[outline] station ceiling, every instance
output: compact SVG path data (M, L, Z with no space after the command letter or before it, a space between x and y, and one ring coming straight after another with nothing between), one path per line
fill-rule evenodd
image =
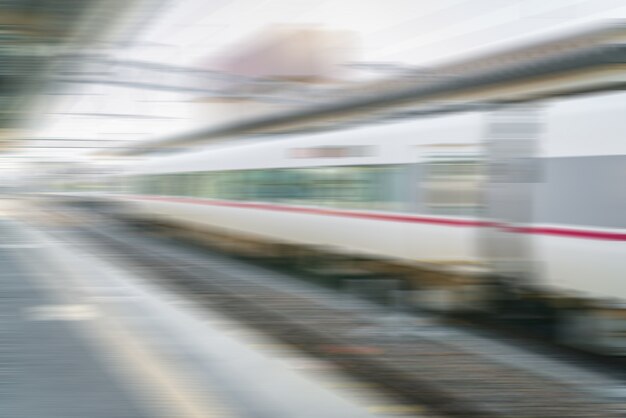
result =
M268 132L267 127L282 123L286 130L299 130L313 121L325 126L328 113L335 119L338 108L351 124L353 103L369 108L369 102L359 100L373 92L405 94L407 83L384 84L394 77L413 76L412 71L470 59L486 51L507 49L569 30L611 18L626 18L626 5L622 1L602 0L576 2L569 0L499 2L491 0L394 0L393 4L371 0L0 0L0 71L0 148L4 163L12 151L16 159L89 159L93 156L140 155L145 148L176 149L242 132ZM270 27L298 25L350 32L358 38L357 47L345 66L350 75L339 89L284 86L279 97L266 97L284 104L267 106L273 113L263 120L243 109L234 116L243 118L234 125L223 110L233 103L216 103L224 94L215 91L214 81L223 77L214 59L233 57ZM365 91L362 81L384 80L382 84ZM412 106L400 109L404 113L415 111ZM29 132L18 131L27 125ZM594 74L594 80L606 75Z
M76 64L69 56L95 42L107 29L114 18L133 1L123 3L118 0L0 0L0 151L14 147L21 139L20 131L27 122L33 108L50 94L51 74L68 70Z

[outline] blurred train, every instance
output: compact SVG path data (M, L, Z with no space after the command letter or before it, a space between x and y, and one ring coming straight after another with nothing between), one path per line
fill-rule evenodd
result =
M453 304L481 304L474 291L468 293L468 283L477 290L482 280L459 281L448 277L463 276L463 268L488 272L498 261L497 246L510 244L514 250L504 256L505 261L519 261L527 267L510 270L521 274L509 277L508 286L530 289L553 310L564 312L562 338L623 351L626 322L626 284L623 279L626 268L626 174L626 93L620 91L546 100L536 104L529 131L524 131L527 117L510 116L502 119L499 109L470 110L315 133L284 135L260 140L248 139L213 145L199 151L155 157L136 163L121 175L108 177L99 193L129 204L134 214L198 231L211 231L255 244L279 244L292 248L311 248L325 253L372 260L418 270L447 271L422 286L425 303L435 307L459 308ZM521 177L497 181L497 172L503 161L509 169L522 163ZM502 136L512 139L513 156L497 154ZM514 141L518 136L526 141L534 135L531 146ZM588 301L584 309L571 300ZM521 209L524 215L505 215ZM498 232L510 237L503 241Z

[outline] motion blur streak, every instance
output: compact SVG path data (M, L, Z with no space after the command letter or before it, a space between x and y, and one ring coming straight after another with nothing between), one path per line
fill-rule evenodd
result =
M0 369L8 371L0 395L0 416L38 418L233 417L252 418L495 417L502 418L625 417L626 291L626 194L622 180L626 174L626 3L614 0L391 0L0 0L0 332Z

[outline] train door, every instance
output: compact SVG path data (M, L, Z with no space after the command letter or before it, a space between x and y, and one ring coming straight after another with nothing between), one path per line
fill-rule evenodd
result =
M480 228L479 244L493 281L489 281L492 290L487 293L489 309L496 317L510 324L522 327L547 338L553 338L558 331L559 317L543 289L539 272L540 262L535 237L529 232L534 221L533 204L538 182L542 181L542 166L538 151L538 144L542 128L542 107L538 104L531 103L505 106L492 112L489 116L487 127L487 153L489 168L484 197L485 205L485 215L490 225Z
M422 244L422 251L426 257L440 263L464 263L475 259L475 228L471 227L472 221L482 216L483 207L482 194L485 166L480 144L468 143L431 146L425 150L423 162L420 169L420 183L421 212L434 219L431 227L424 225L424 231L432 230L433 236ZM466 221L470 221L466 227L456 227Z
M432 266L432 272L421 284L421 289L417 292L419 305L424 308L440 311L454 310L459 308L473 297L470 291L471 283L457 280L459 269L474 269L477 261L476 241L477 227L483 211L482 191L485 179L485 166L481 143L442 143L421 148L422 161L418 165L418 185L419 213L424 214L425 223L416 223L413 233L418 239L414 243L418 248L421 260Z
M491 227L482 227L479 241L482 255L493 274L515 281L515 285L530 286L536 281L537 269L531 234L519 233L533 222L533 196L536 184L541 178L540 161L538 157L538 141L541 130L541 108L534 104L504 106L489 114L486 129L486 156L489 162L483 198L485 218L491 222Z

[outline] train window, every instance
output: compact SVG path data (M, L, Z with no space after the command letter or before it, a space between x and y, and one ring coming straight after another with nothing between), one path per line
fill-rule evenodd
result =
M163 175L162 178L164 186L164 195L173 196L177 195L177 175L175 174L170 174L168 175Z
M387 166L363 166L335 167L324 172L323 178L317 181L318 189L316 194L319 198L319 204L343 208L403 211L406 207L406 185L408 172L405 166L397 165Z
M174 182L175 186L174 191L176 196L182 196L186 195L186 189L187 185L186 178L186 173L179 173L174 175Z
M280 170L255 170L255 171L251 179L251 194L254 194L255 200L264 201L280 201L283 197L281 177L283 176Z
M282 169L277 170L277 174L278 197L280 201L288 203L294 203L298 204L306 201L306 196L303 189L303 174L300 170L294 169Z
M221 193L220 198L232 200L244 200L245 196L245 171L227 171L219 174L219 178L221 179L220 187Z
M386 166L378 166L373 168L368 180L370 184L371 195L370 200L372 209L391 211L407 211L408 202L410 173L410 167L407 165L390 165Z
M230 200L234 200L234 194L232 188L232 176L231 172L215 172L214 175L217 181L217 192L216 197L220 199Z
M243 199L250 201L256 201L263 200L259 198L259 190L258 185L259 181L258 179L261 174L261 170L246 170L244 173L244 182L245 182Z
M152 194L161 195L163 194L162 186L162 180L160 175L152 175L151 177L150 186L152 190Z
M147 190L149 194L158 194L158 190L156 186L157 182L156 180L156 176L152 175L148 176L146 176L146 182Z
M154 180L154 176L146 175L148 176L142 176L142 189L145 194L154 194L156 193L153 186Z
M194 197L198 195L198 177L199 179L198 173L192 172L188 173L186 173L186 196Z
M187 190L188 196L199 197L200 193L200 188L201 178L202 174L197 172L188 173L188 180Z
M184 194L184 182L182 178L183 174L178 173L167 176L167 184L168 190L167 188L168 195L173 196L180 196Z
M212 198L216 198L216 181L214 172L204 172L202 173L197 173L196 184L196 192L199 197Z
M199 194L199 185L200 173L194 172L190 172L192 173L187 173L187 195L192 197L200 195Z
M332 206L336 192L335 187L336 169L329 167L323 167L319 168L312 168L306 170L308 192L305 201L312 205L321 206Z
M219 199L230 199L228 180L229 172L215 172L213 173L215 192L215 197Z
M161 175L137 176L131 183L136 193L189 196L220 199L277 202L289 204L324 206L346 208L384 210L405 210L407 197L408 167L403 165L390 165L388 166L359 166L298 168L255 170L243 170L185 173ZM432 169L433 182L437 185L433 190L436 207L441 181L452 175L455 179L460 175L471 174L471 170L466 173L467 167L454 167L454 171L439 164Z
M137 176L132 178L134 179L133 183L133 193L136 194L148 194L147 185L147 176Z
M163 189L163 185L162 176L160 175L153 175L152 177L151 186L153 190L153 194L162 195L164 194Z
M172 180L171 182L173 175L169 175L165 174L167 175L159 175L160 194L165 196L174 194L173 193L174 189Z
M174 174L167 176L168 191L168 195L175 196L177 196L181 194L181 190L182 188L180 184L180 175L178 174Z
M160 187L159 176L155 175L151 175L150 177L149 175L149 180L150 194L157 194L155 195L161 194Z
M426 164L426 176L423 187L429 212L436 214L478 216L482 205L482 187L484 179L484 166L479 160L457 159L434 161Z
M134 183L133 192L136 194L148 194L147 183L147 176L136 176L138 177L134 177Z
M293 204L297 204L304 205L309 204L313 184L311 184L309 172L307 169L291 169L285 170L286 180L286 189L287 195L285 198L285 202Z
M342 167L333 170L324 185L328 188L326 195L330 197L330 205L345 208L353 208L366 207L369 202L368 193L371 189L370 185L367 180L369 167Z
M195 182L195 177L194 173L184 173L183 175L184 193L185 196L194 196L194 191L195 187L194 180Z
M182 196L186 195L186 189L187 185L186 178L186 173L179 173L175 175L175 194L178 196Z

